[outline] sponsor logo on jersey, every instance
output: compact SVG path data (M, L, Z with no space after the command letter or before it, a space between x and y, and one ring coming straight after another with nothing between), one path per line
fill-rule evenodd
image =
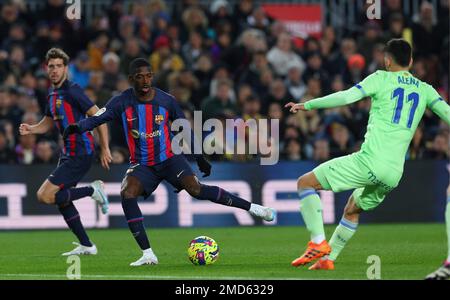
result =
M102 108L95 113L94 116L99 116L105 112L106 110L106 108L104 107Z
M160 130L156 130L150 133L142 132L137 131L139 130L132 129L131 132L132 137L135 139L143 138L144 139L149 139L161 136L162 135L162 131Z

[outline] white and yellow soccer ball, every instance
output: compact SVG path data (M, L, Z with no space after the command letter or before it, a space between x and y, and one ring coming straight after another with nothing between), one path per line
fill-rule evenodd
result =
M191 262L195 265L206 265L213 264L218 259L219 255L219 247L215 240L209 237L205 236L200 236L195 238L190 242L188 250L188 256Z

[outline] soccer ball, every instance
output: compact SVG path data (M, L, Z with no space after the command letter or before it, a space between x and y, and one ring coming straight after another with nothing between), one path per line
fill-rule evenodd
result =
M214 263L218 259L219 253L219 249L218 245L212 238L205 236L200 236L195 238L190 242L188 250L188 256L191 262L195 265L208 265Z

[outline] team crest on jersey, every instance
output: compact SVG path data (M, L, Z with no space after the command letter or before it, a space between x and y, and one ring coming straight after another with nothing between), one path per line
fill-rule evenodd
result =
M61 107L62 103L62 99L57 99L56 102L56 107L59 109Z
M164 116L162 115L155 115L155 123L159 125L164 121Z

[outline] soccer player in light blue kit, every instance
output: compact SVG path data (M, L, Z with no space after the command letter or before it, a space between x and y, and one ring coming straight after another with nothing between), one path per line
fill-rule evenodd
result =
M385 61L386 71L377 71L352 88L303 103L288 103L291 112L328 108L350 104L366 97L371 97L372 102L365 140L358 152L331 160L318 166L312 171L300 177L297 183L300 200L300 210L306 225L311 234L311 239L304 254L292 262L293 266L305 265L320 258L310 269L321 269L330 270L334 269L334 261L357 229L360 212L373 210L384 200L385 196L397 186L402 176L406 152L416 129L426 109L429 108L448 124L450 124L450 107L432 86L419 80L409 73L412 62L412 48L404 39L393 39L387 43L385 50ZM328 245L324 232L321 201L316 191L321 189L336 192L353 189L354 190L344 210L344 214Z

